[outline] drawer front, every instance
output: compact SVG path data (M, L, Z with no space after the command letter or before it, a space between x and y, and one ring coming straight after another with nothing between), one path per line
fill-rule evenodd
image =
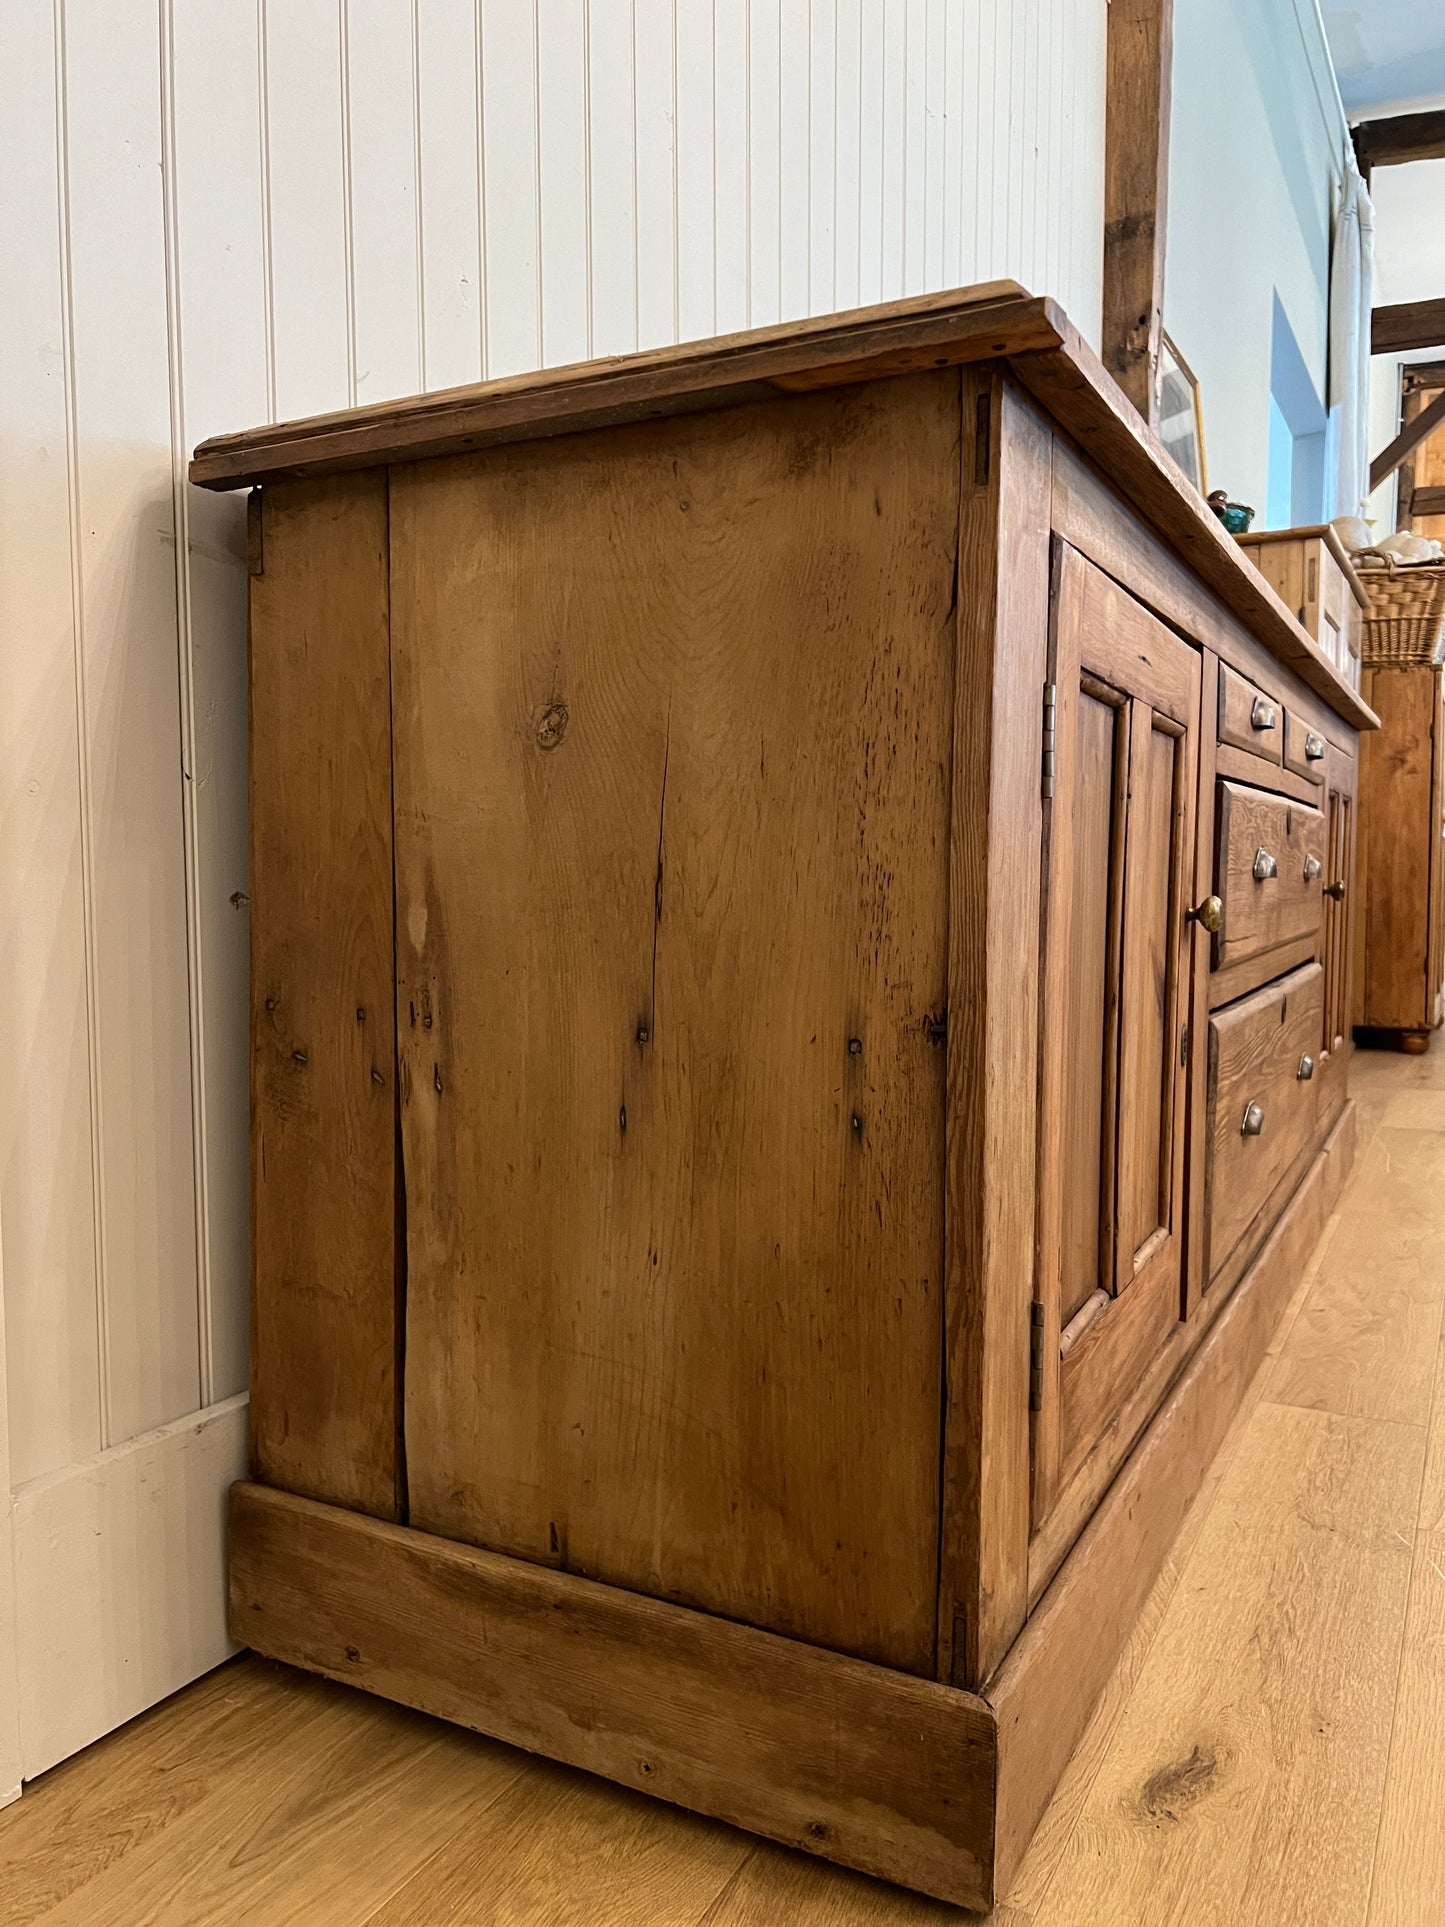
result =
M1284 763L1287 768L1311 782L1322 785L1325 781L1327 758L1327 745L1324 737L1292 711L1286 711L1284 722Z
M1241 784L1222 780L1218 785L1216 820L1216 891L1223 903L1223 923L1216 940L1215 967L1225 968L1320 932L1322 916L1325 848L1324 819L1320 809Z
M1277 1185L1315 1135L1318 1119L1317 1074L1323 1009L1323 970L1312 962L1210 1017L1208 1166L1206 1178L1210 1278L1215 1277L1248 1233Z
M1220 663L1218 736L1221 742L1250 752L1274 763L1282 762L1283 710L1277 699L1241 675L1226 663Z

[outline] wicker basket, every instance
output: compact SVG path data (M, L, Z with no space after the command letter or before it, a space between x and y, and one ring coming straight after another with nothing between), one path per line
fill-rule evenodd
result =
M1351 558L1370 603L1363 620L1361 658L1362 666L1440 665L1445 639L1445 560L1404 564L1390 554L1374 549L1360 552Z

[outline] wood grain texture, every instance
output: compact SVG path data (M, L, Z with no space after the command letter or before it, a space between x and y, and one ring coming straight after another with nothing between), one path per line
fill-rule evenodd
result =
M1152 424L1157 422L1158 400L1155 386L1161 342L1169 147L1173 0L1112 0L1108 10L1103 309L1102 329L1103 361L1141 415Z
M1121 1927L1189 1917L1205 1895L1203 1918L1348 1923L1361 1919L1385 1769L1423 1441L1414 1428L1305 1413L1263 1402L1252 1417L1191 1560L1190 1577L1154 1647L1062 1863L1038 1926L1104 1917ZM1207 1625L1196 1624L1188 1608L1208 1574L1213 1598Z
M977 1906L987 1898L992 1849L993 1717L976 1697L669 1605L259 1487L243 1484L232 1493L232 1623L259 1649L691 1808L946 1898Z
M1302 1061L1306 1056L1317 1071L1323 1008L1324 971L1314 962L1211 1016L1208 1035L1209 1147L1206 1159L1208 1266L1211 1279L1255 1228L1260 1214L1278 1183L1316 1137L1319 1091L1314 1076L1301 1077ZM1259 1135L1246 1135L1242 1125L1248 1106L1258 1106L1264 1121Z
M264 566L251 580L251 659L252 1457L255 1474L280 1486L386 1517L398 1517L403 1499L397 1449L396 1115L393 938L391 723L386 485L381 474L268 489L262 506Z
M1292 943L1317 938L1322 926L1324 867L1327 854L1321 810L1231 781L1221 781L1217 786L1216 825L1217 852L1215 890L1224 903L1224 925L1215 942L1215 965L1222 970L1259 959ZM1274 860L1276 873L1257 879L1253 869L1261 851ZM1316 875L1306 876L1306 866L1312 856L1317 866ZM1260 975L1274 975L1274 967L1261 964Z
M429 1529L926 1674L934 1671L942 1312L946 944L959 435L958 375L947 372L396 472L393 487L401 1031L409 1254L406 1419L412 1520ZM962 601L987 588L970 556Z
M1405 353L1438 346L1445 338L1445 297L1376 306L1371 317L1371 353L1377 355Z
M1218 739L1220 743L1243 750L1264 761L1277 764L1282 760L1285 714L1277 694L1268 692L1241 676L1227 664L1221 664L1218 709Z
M1255 1371L1348 1171L1354 1148L1354 1111L1346 1109L1252 1269L1240 1283L1076 1545L1070 1560L1038 1606L986 1694L998 1720L999 1771L995 1845L997 1891L1005 1894L1031 1834L1148 1595L1191 1500ZM1098 1612L1100 1589L1106 1587L1112 1604L1108 1614Z
M622 356L520 374L425 396L212 438L197 449L188 472L194 485L226 489L305 474L313 475L478 450L493 445L724 407L804 389L865 382L1059 343L1061 318L1053 302L1031 297L1013 281L994 281L977 286Z
M1435 737L1443 672L1422 668L1372 668L1365 672L1372 700L1379 706L1382 730L1362 744L1359 768L1359 871L1363 902L1362 984L1357 1021L1369 1027L1429 1029L1439 1020L1436 1005L1440 987L1438 946L1433 943L1431 887L1438 877L1442 826L1437 789L1445 753L1437 752Z
M1339 1229L1327 1255L1327 1284L1305 1308L1272 1371L1266 1395L1277 1401L1348 1416L1424 1424L1429 1417L1445 1286L1438 1250L1433 1188L1437 1181L1440 1145L1434 1131L1383 1124L1361 1162L1360 1184L1368 1189L1377 1212L1368 1223Z
M964 374L952 802L949 852L948 1089L946 1176L945 1430L938 1608L938 1674L959 1684L976 1682L998 1663L1025 1617L1029 1491L1028 1329L1034 1224L1041 830L1040 758L1049 597L1048 496L1049 434L1033 405L995 368Z
M697 1921L753 1850L748 1837L719 1823L630 1794L585 1775L545 1762L534 1762L480 1814L475 1824L458 1831L427 1863L424 1880L413 1878L365 1919L370 1927L550 1927L573 1916L579 1860L593 1869L585 1904L593 1921L649 1920L671 1911L677 1920Z
M1193 889L1201 659L1106 576L1065 547L1056 572L1053 675L1059 691L1055 795L1048 812L1048 872L1044 931L1045 1023L1040 1042L1040 1194L1037 1294L1043 1309L1044 1379L1033 1435L1033 1524L1038 1528L1181 1313L1187 1079L1180 1072L1181 1026L1187 1019L1193 933L1183 914ZM1099 1193L1097 1254L1089 1288L1107 1291L1111 1301L1060 1363L1065 1302L1081 1299L1080 1283L1065 1272L1074 1202L1069 1179L1088 1187L1091 1173L1070 1171L1086 1138L1071 1118L1085 1055L1099 1065L1087 1084L1101 1097L1091 1180ZM1075 994L1089 983L1075 938L1081 932L1098 951L1104 1010ZM1118 720L1087 761L1080 723L1108 702ZM1104 846L1082 876L1076 858L1097 837L1100 818L1108 850L1105 876L1095 876Z

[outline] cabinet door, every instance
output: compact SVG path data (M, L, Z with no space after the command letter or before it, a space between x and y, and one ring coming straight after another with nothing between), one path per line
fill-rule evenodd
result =
M1043 1033L1041 1037L1039 1259L1036 1308L1034 1510L1037 1524L1084 1461L1181 1314L1189 928L1185 921L1193 884L1201 663L1197 654L1073 550L1060 546L1056 565L1052 656L1056 706L1054 794L1046 806Z
M1445 1013L1445 908L1445 703L1445 682L1440 671L1432 671L1433 701L1432 743L1432 797L1427 831L1430 845L1430 923L1427 968L1427 1021L1437 1025Z

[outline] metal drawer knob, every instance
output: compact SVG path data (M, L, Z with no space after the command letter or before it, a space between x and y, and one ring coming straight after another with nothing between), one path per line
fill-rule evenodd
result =
M1264 1113L1262 1108L1257 1102L1251 1102L1245 1107L1241 1127L1242 1136L1259 1137L1264 1129Z
M1261 846L1257 849L1252 868L1252 875L1257 882L1278 877L1278 864L1273 855Z
M1304 878L1307 882L1315 880L1321 875L1322 865L1319 858L1312 854L1306 857L1304 868Z
M1346 894L1346 886L1343 879L1339 879L1324 888L1323 894L1337 902L1342 901Z
M1222 900L1217 895L1209 895L1200 904L1186 911L1186 922L1198 922L1204 929L1212 934L1216 934L1222 929L1224 920L1224 908Z
M1276 722L1275 708L1262 696L1255 696L1251 712L1251 726L1257 731L1268 731L1274 729Z
M1300 1059L1297 1074L1299 1081L1308 1081L1312 1079L1315 1067L1314 1060L1309 1054L1303 1054Z
M1309 761L1319 761L1324 759L1326 747L1323 738L1310 732L1305 738L1304 751L1305 759Z

